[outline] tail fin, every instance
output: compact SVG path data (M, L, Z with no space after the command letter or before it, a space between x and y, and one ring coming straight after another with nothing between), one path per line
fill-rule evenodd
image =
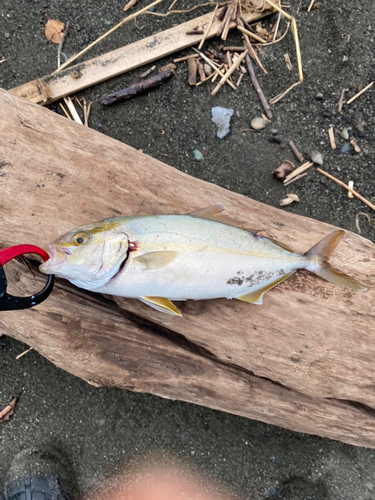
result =
M309 250L305 255L305 256L309 258L309 262L306 268L320 277L335 284L360 291L366 290L366 288L352 278L343 273L332 268L328 262L328 259L331 254L343 237L345 233L343 230L337 230L326 236Z

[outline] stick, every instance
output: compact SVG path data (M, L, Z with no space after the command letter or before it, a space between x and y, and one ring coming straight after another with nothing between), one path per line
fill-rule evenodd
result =
M173 60L174 63L177 63L185 61L192 58L197 58L199 57L198 54L192 54L190 55L178 58Z
M225 83L234 71L239 67L241 63L248 53L247 49L246 51L241 54L228 70L222 78L215 88L211 93L212 96L216 95L218 91Z
M286 12L269 0L265 0L268 4L276 10L281 13L291 21L292 27L292 31L294 36L296 51L298 67L299 75L300 82L304 81L303 80L302 61L299 43L298 33L295 18L291 16Z
M294 182L308 175L306 171L305 173L303 173L299 175L298 175L294 178L283 184L285 187Z
M304 157L302 155L298 150L294 144L292 140L291 142L290 140L289 145L292 151L296 157L300 162L302 162L304 161Z
M75 107L73 102L70 97L66 97L65 96L64 101L68 108L72 116L74 121L82 125L83 125L83 123Z
M253 66L250 59L249 55L246 55L245 60L247 67L251 80L260 100L265 112L268 119L271 120L273 116L269 105L266 99L258 81L255 74Z
M61 102L60 101L59 105L62 110L67 118L70 120L71 120L71 118L68 113L67 111Z
M200 80L201 82L205 80L206 80L206 74L205 74L203 65L198 59L197 62L197 67L199 75Z
M0 64L1 64L9 60L9 58L5 58L1 60L0 59Z
M33 347L29 347L29 348L18 355L17 355L15 359L18 360L27 354L32 350L33 350Z
M152 7L158 4L164 0L156 0L150 4L137 12L130 15L125 18L119 23L84 49L74 56L67 61L51 74L53 75L58 73L64 69L74 61L88 51L98 43L109 35L128 22L134 19Z
M143 79L150 75L156 68L156 65L154 65L146 71L140 75L140 78Z
M336 149L336 145L334 136L334 132L333 127L331 127L328 129L328 133L331 147L334 151Z
M247 34L243 32L244 43L245 41L245 46L251 56L256 62L263 72L264 74L268 74L266 70L261 63L256 53L253 48L249 38ZM237 26L237 30L241 27L245 27L243 25L243 20L239 19Z
M124 6L123 11L131 10L129 9L131 8L136 4L138 0L129 0L127 4Z
M218 6L218 4L217 4L213 12L205 33L203 37L200 42L199 47L198 45L198 50L202 50L201 49L209 33L215 16L217 12Z
M241 52L247 49L243 46L241 47L235 46L226 46L222 48L223 51L240 52Z
M188 61L188 84L191 86L195 86L197 82L197 68L198 70L197 63L197 59L191 57Z
M350 104L359 97L374 84L374 81L373 81L369 84L363 89L346 102L346 104Z
M349 191L355 196L368 206L373 210L375 211L375 205L374 205L366 199L353 189L352 189L344 183L336 178L330 174L324 171L318 167L317 171L323 175L329 178Z
M245 28L239 25L238 27L237 25L237 29L241 31L241 32L246 34L250 36L259 42L263 44L267 41L257 35L253 33Z
M224 73L218 69L210 59L201 52L200 53L197 49L193 48L194 52L195 51L209 64L216 72L218 74L222 77L224 77ZM235 91L236 89L236 88L233 83L228 80L227 82Z
M102 96L99 100L99 103L106 106L110 105L114 103L132 98L149 90L151 90L159 86L164 82L173 76L173 71L174 70L170 69L163 72L141 81L129 87L113 93Z
M342 109L343 103L345 92L346 91L344 87L341 92L339 101L338 106L338 112L341 113Z
M297 176L308 169L312 166L313 166L313 162L308 162L296 169L287 176L286 177L283 182L284 185L290 180Z
M282 93L275 97L270 100L270 104L274 104L278 102L280 100L295 87L299 85L301 82L302 81L298 81L293 84Z
M315 0L311 0L310 4L307 10L309 12L310 12L315 2Z

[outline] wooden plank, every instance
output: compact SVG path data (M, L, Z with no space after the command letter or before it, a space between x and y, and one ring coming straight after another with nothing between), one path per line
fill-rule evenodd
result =
M37 104L45 105L89 87L162 58L196 44L201 40L202 35L187 35L186 33L197 27L205 32L213 13L209 13L128 45L68 68L56 74L45 76L9 90L14 95L25 98ZM242 15L248 22L252 22L273 12L272 8L263 12L245 13ZM215 19L210 28L207 38L211 38L216 35L221 22ZM231 29L236 25L232 22Z
M0 331L29 344L57 365L97 386L115 386L195 403L303 432L325 436L362 446L375 447L375 320L373 306L375 299L375 244L347 231L345 237L331 258L332 265L354 277L369 288L367 292L357 293L333 285L305 272L299 272L267 294L263 306L223 300L180 303L183 318L173 318L158 312L135 300L112 300L80 290L61 280L48 300L34 309L0 314ZM332 226L270 207L206 182L192 178L111 138L58 116L48 110L0 90L1 216L0 246L30 242L42 246L73 227L115 214L184 213L221 201L234 218L249 221L249 226L267 228L267 234L301 252L305 251L331 230ZM15 263L9 271L9 281L17 281L22 289L29 282L21 264Z

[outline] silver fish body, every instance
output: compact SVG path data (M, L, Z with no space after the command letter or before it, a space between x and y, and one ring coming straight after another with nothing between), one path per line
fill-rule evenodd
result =
M186 215L160 215L111 218L81 227L66 234L47 247L51 258L39 268L47 274L52 273L69 280L76 285L89 290L123 297L136 298L159 310L172 314L181 314L171 301L213 299L218 298L237 299L261 305L264 293L299 269L304 268L332 282L358 290L364 289L359 283L329 266L327 259L344 234L341 230L333 232L303 255L291 252L271 240L232 225L233 221L220 215L223 208L218 205Z

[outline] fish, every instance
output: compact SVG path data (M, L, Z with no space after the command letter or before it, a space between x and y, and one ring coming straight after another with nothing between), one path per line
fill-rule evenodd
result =
M286 279L299 269L305 269L330 282L359 291L367 289L354 279L331 267L327 260L344 235L344 230L334 230L304 254L299 254L279 243L243 228L241 223L222 213L225 207L218 204L188 214L174 215L144 215L113 217L82 226L69 232L49 245L47 251L49 259L39 266L42 272L66 279L78 287L95 292L117 296L137 299L159 311L176 316L182 316L174 301L205 300L221 298L235 299L254 304L261 305L266 292Z

